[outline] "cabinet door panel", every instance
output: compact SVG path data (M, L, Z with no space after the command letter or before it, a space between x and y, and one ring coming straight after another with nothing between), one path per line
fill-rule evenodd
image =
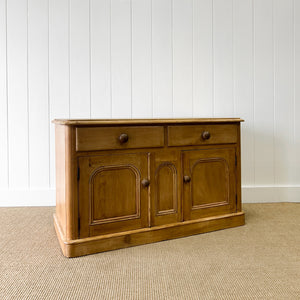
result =
M152 177L151 190L151 226L159 225L177 222L182 220L180 196L181 196L181 187L179 178L181 177L180 172L180 155L179 151L173 151L167 150L152 154L152 172L151 179Z
M206 159L200 159L193 164L191 171L191 191L192 209L195 209L207 206L229 203L229 169L228 164L226 160L221 158L208 158Z
M183 194L184 208L184 219L187 220L195 219L203 217L235 212L236 208L236 177L235 154L235 148L222 148L218 149L211 149L199 150L183 151L183 162L184 176L187 176L188 180L184 184Z
M143 179L148 179L148 154L141 153L135 154L116 154L79 158L80 175L79 184L79 200L80 222L80 237L84 237L104 234L141 228L148 226L148 219L147 215L149 198L148 187L143 187L141 183Z
M171 163L166 162L159 166L155 175L156 197L156 203L157 207L156 209L157 215L163 215L168 213L177 211L177 192L176 188L177 184L177 171L175 166Z
M139 195L139 181L140 179L137 170L130 166L104 166L106 167L99 168L96 173L92 176L90 183L91 205L91 224L99 224L113 221L126 219L140 216Z

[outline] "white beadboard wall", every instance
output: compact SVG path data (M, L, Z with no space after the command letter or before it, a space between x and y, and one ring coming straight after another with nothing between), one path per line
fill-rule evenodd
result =
M50 123L53 118L126 118L201 117L243 117L246 122L242 124L242 170L243 202L300 201L300 1L296 0L0 0L0 206L41 205L55 205L54 126Z

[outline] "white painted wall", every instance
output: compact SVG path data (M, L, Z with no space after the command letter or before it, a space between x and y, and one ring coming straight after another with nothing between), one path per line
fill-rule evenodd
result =
M54 118L148 118L171 117L241 117L246 121L242 126L242 178L244 202L284 201L300 201L300 5L300 1L296 0L0 0L0 206L29 205L55 205L54 126L49 122Z

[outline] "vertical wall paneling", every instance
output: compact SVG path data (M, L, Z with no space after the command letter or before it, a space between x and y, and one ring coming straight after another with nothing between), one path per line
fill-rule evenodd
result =
M294 3L294 38L295 36L294 45L294 60L295 58L294 67L294 103L295 107L294 108L294 121L295 119L294 128L294 144L293 146L295 155L294 156L294 161L295 181L299 186L300 180L300 133L300 100L299 102L300 96L300 2L295 0Z
M172 0L152 0L152 65L153 111L153 117L173 117L173 47L173 4Z
M274 70L273 19L273 0L267 0L263 1L259 0L254 0L254 98L254 152L255 184L260 185L274 185Z
M30 186L35 187L49 187L49 131L48 96L48 0L28 0L28 84L29 132L29 178Z
M300 54L300 2L296 0L71 0L0 0L0 205L48 205L55 203L55 146L54 125L49 122L55 118L149 118L196 117L240 117L246 120L242 125L242 185L246 202L261 201L299 201L300 171Z
M132 97L132 4L131 0L111 0L111 64L112 96L112 118L130 118L132 111L132 105L131 101Z
M6 62L7 62L6 43L6 0L1 0L0 3L0 167L0 188L8 188L8 152L7 117L7 81L6 77L7 73Z
M213 117L213 45L212 32L213 28L212 7L213 1L209 0L194 0L193 5L193 117Z
M152 106L151 73L151 0L132 0L132 118L152 118Z
M110 49L110 15L111 11L110 0L104 0L100 1L96 0L90 0L90 27L91 39L90 43L91 65L91 118L111 118L111 70Z
M299 153L293 155L294 107L294 23L293 0L274 0L274 41L275 83L275 114L274 119L276 120L274 124L275 128L274 144L275 148L275 184L281 184L286 185L294 183L294 159Z
M70 29L69 33L70 45L70 118L90 118L90 42L90 23L89 25L90 4L89 0L70 0L69 12L70 16Z
M28 152L28 100L27 61L28 57L27 48L27 1L11 0L7 2L7 41L8 93L8 125L9 143L8 147L9 153L9 184L10 188L27 188L29 183Z
M193 0L173 0L173 117L191 117L193 114Z
M69 0L49 0L49 96L50 120L57 118L69 118L69 113L70 109L69 104L69 28ZM50 186L55 187L55 148L54 125L50 123Z
M254 113L253 75L253 0L247 0L241 1L239 0L234 0L233 3L234 47L233 51L234 55L234 95L236 111L236 115L246 120L242 125L242 168L242 182L250 185L254 185L254 151L253 147L254 139L253 129L254 125L253 121Z
M213 43L214 47L213 51L214 53L214 112L215 116L230 117L234 116L233 79L233 14L232 16L233 8L233 0L226 1L220 0L213 0Z

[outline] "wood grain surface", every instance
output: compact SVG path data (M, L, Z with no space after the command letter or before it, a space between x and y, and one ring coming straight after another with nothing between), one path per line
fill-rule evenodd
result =
M245 219L241 210L240 135L240 119L215 119L155 120L126 120L112 121L94 120L86 121L76 120L56 121L57 193L57 203L55 219L57 233L66 256L76 256L169 239L209 231L242 225Z

